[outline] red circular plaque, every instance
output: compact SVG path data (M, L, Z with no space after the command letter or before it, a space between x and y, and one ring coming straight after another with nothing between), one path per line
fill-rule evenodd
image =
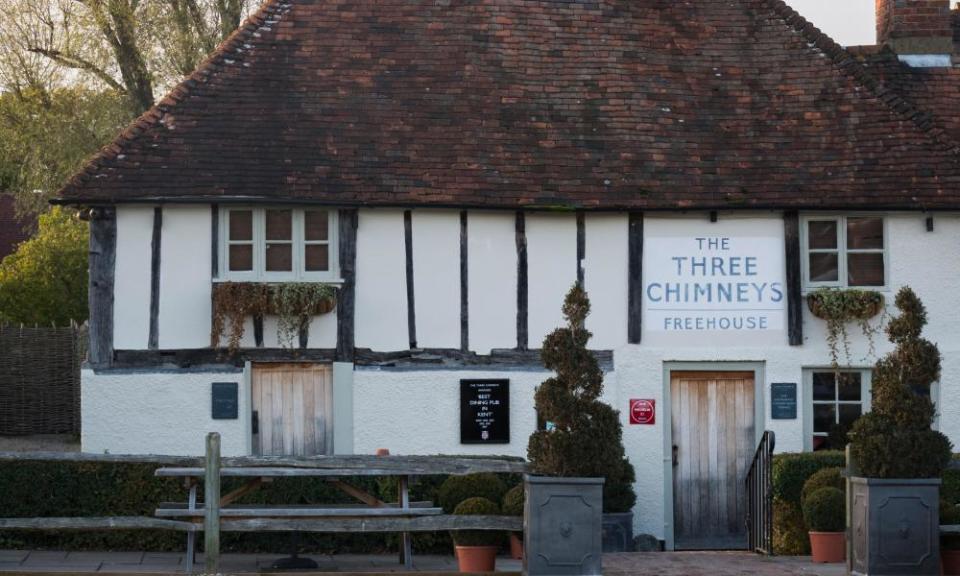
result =
M651 425L655 424L655 400L649 399L631 399L630 404L630 423L634 425Z

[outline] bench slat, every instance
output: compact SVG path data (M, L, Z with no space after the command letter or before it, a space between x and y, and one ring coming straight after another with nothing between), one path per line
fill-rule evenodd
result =
M0 529L35 530L77 530L84 531L107 530L149 529L173 530L191 532L197 530L192 522L145 517L42 517L40 518L0 518Z
M286 505L282 504L278 505L252 504L231 504L220 509L245 509L256 508L261 509L308 508L315 509L319 508L328 509L359 509L363 510L385 508L399 508L399 504L393 503L388 503L383 507L374 507L364 504L330 504L322 503L324 504L304 505ZM188 504L184 502L161 502L158 506L159 509L163 509L184 510L188 509ZM435 507L432 501L417 501L410 503L410 508L433 508ZM202 503L197 505L198 509L202 508Z
M406 510L399 508L245 508L228 508L220 508L220 516L224 518L229 517L258 518L305 517L313 518L344 517L364 518L371 517L405 517L439 515L443 513L442 508L411 508ZM186 517L203 517L206 513L202 507L195 510L159 508L155 512L156 516L165 518Z
M282 519L222 519L221 524L221 531L240 532L347 532L368 533L391 532L425 532L455 530L489 530L518 532L523 530L523 518L503 516L471 516L438 515L434 516L408 517L337 518L315 519L300 519L296 518Z

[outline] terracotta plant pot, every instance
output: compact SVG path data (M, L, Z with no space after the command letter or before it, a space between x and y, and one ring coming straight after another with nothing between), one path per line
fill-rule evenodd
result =
M460 572L472 573L485 572L495 572L496 556L499 548L495 546L461 546L457 545L455 548Z
M941 558L942 574L945 576L960 576L960 550L950 550L941 548Z
M523 546L522 533L510 532L510 546L511 558L519 560L523 560Z
M809 532L809 536L811 544L812 560L815 563L841 563L845 561L846 555L846 546L845 533L841 532Z

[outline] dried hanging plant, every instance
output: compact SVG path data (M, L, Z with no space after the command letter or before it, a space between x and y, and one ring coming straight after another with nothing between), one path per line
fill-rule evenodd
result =
M874 355L874 337L881 329L882 321L876 326L872 326L869 320L884 311L884 296L874 291L851 289L820 288L807 296L808 307L813 315L827 322L827 340L831 353L832 363L835 368L839 366L839 348L841 343L848 365L850 361L850 345L846 325L855 321L868 341L869 355Z
M219 349L221 340L226 332L228 322L230 327L227 339L227 346L231 354L237 351L244 334L244 322L247 317L262 315L267 312L269 304L269 288L266 284L225 282L214 285L213 294L213 315L211 335L211 346Z
M286 283L271 286L271 311L278 316L278 339L282 347L293 348L302 328L308 324L311 316L315 315L324 314L332 310L335 294L334 288L326 284L308 283Z

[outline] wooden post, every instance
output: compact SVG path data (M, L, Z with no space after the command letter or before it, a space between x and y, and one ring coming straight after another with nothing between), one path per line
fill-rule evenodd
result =
M796 211L789 211L784 214L785 230L785 246L788 319L788 337L790 346L803 346L803 320L802 311L803 299L802 295L800 225L799 216Z
M204 507L205 572L209 574L216 574L220 572L220 449L221 440L219 433L213 432L206 436L205 487Z

